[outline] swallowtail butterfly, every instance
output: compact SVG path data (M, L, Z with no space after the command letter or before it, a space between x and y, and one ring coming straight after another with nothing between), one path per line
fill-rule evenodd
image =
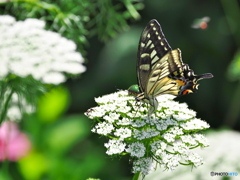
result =
M143 31L139 43L137 58L137 71L138 85L132 85L128 90L129 94L135 95L138 102L142 100L150 104L149 115L150 115L156 110L158 106L158 102L156 97L163 94L171 94L177 96L183 95L196 92L198 88L198 80L211 78L214 76L210 73L199 75L195 75L193 70L190 69L188 65L183 63L180 49L172 50L165 37L163 33L160 24L154 19L149 22Z

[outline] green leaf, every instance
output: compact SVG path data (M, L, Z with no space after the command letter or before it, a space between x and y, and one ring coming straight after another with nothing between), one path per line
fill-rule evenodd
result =
M41 153L36 151L32 151L28 156L22 159L18 162L19 168L25 180L36 180L41 179L42 175L48 171L49 165L48 158Z
M69 95L67 89L66 89L62 87L58 87L51 90L51 91L47 93L42 97L40 99L38 105L37 114L39 119L44 122L52 122L57 120L66 110L68 106L69 102Z
M236 80L240 80L240 50L238 50L233 59L230 65L229 64L228 73L228 78L233 81Z
M47 131L45 135L48 138L44 138L46 139L46 143L49 150L50 151L54 152L54 154L62 154L64 153L72 147L75 143L80 141L86 137L91 131L90 132L90 127L88 123L88 119L85 116L81 115L73 115L68 117L67 117L59 124L52 127Z

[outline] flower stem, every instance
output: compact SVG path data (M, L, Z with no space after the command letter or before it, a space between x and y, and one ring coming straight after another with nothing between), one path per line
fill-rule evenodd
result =
M128 1L130 0L125 0L124 2L126 7L131 15L132 15L133 18L137 20L140 19L140 15L135 8L132 3L133 2Z
M9 175L9 162L10 161L6 160L2 163L2 167L0 171L0 177L2 177L6 180L12 180L12 179Z
M1 112L0 117L0 126L1 124L4 120L5 120L8 108L9 103L14 92L14 90L12 89L9 94L5 102L4 99L4 94L6 94L6 90L5 92L1 92L2 95L3 93L3 99L2 97L3 101L2 99L3 104L1 104L2 108L0 114Z
M140 176L140 172L136 172L138 173L135 173L132 180L138 180Z

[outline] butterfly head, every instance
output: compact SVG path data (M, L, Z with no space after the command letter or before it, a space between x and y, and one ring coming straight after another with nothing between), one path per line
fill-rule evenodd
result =
M135 84L136 85L131 85L128 89L128 95L131 95L135 97L136 101L140 101L144 100L142 101L149 103L149 98L146 98L144 95L144 93L142 93L139 86Z

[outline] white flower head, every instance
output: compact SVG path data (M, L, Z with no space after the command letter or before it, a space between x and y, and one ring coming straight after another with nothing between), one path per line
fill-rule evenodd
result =
M135 143L130 144L127 150L126 148L126 151L130 153L130 155L134 157L138 157L139 158L144 156L146 148L145 147L143 143L137 142L133 142Z
M206 129L210 127L209 124L208 124L205 122L199 119L195 118L193 118L186 122L181 124L181 127L185 130L195 130L193 129L197 130Z
M59 84L66 81L66 74L76 75L84 72L86 68L82 65L83 61L83 58L80 53L76 52L76 43L61 36L58 33L45 30L45 22L41 20L28 18L24 21L16 21L13 17L6 15L2 15L0 18L0 58L1 56L0 65L0 80L11 74L24 78L28 76L32 76L36 80L40 81L47 84Z
M179 179L191 179L189 180L200 179L204 180L211 179L224 179L223 176L217 176L210 178L210 172L227 172L230 174L228 179L239 179L239 173L240 165L239 161L240 155L239 151L240 145L238 142L240 137L240 133L236 131L228 130L220 130L216 131L211 131L206 134L209 141L211 141L211 146L203 149L201 146L193 151L195 152L186 152L184 159L192 166L186 167L188 166L179 166L173 171L169 173L168 171L164 171L158 166L156 171L144 177L145 180L174 179L174 180ZM177 151L185 150L184 145L179 142L174 149ZM201 140L200 134L196 134L191 136L196 142L200 138ZM196 140L194 136L199 136ZM201 165L203 161L204 159L204 165ZM198 168L191 168L196 167ZM190 137L187 138L190 139Z
M118 129L115 130L117 131L113 134L117 137L119 137L120 140L122 140L126 138L131 137L132 133L132 131L131 130L127 128L122 127Z
M163 153L161 163L162 161L161 165L166 169L175 170L175 168L179 165L180 161L180 159L181 159L179 155L170 154L166 153Z
M149 158L140 158L134 161L133 164L133 173L141 172L144 175L146 175L154 171L155 165L154 161L152 160L154 159L147 157Z
M111 133L114 128L115 127L111 124L104 122L100 123L99 123L92 129L92 133L93 132L103 135L106 135L110 133Z
M133 159L133 173L141 172L144 176L154 170L156 163L165 169L174 170L181 164L198 166L203 163L203 159L192 152L195 147L206 147L210 145L204 136L196 133L209 127L208 123L196 118L196 112L189 109L186 103L180 103L173 100L174 96L170 95L162 95L158 97L159 105L157 110L151 115L148 114L149 105L141 102L137 103L133 97L128 95L128 91L119 91L111 94L96 98L95 99L98 104L99 105L88 110L85 115L97 122L92 131L101 135L107 136L110 140L105 145L107 148L107 154L111 155L114 154L129 154Z
M109 142L104 144L105 147L108 148L107 152L105 152L109 155L118 154L123 152L125 148L126 144L123 142L118 140L110 139Z
M194 153L190 153L186 155L186 161L190 163L191 164L192 164L196 167L202 165L203 164L203 160L198 154Z
M162 155L160 154L163 153L166 149L168 145L164 142L160 140L158 141L154 141L154 142L150 144L151 148L151 151L156 154L156 156Z

